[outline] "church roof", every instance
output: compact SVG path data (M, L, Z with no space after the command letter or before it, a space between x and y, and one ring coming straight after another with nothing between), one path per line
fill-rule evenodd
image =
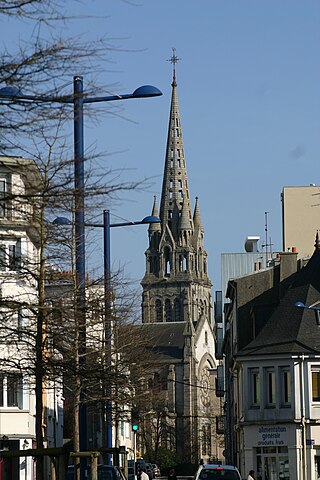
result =
M316 248L313 255L306 266L296 273L289 277L286 291L275 310L264 327L259 333L256 338L240 351L237 355L292 354L297 354L301 353L320 354L320 326L316 325L315 311L309 309L296 307L295 304L298 300L302 302L307 306L320 306L320 247L317 235Z
M139 325L143 334L144 327L146 329L148 341L150 345L150 347L158 353L162 359L166 358L179 359L183 359L184 337L185 322L171 322L167 323L150 323Z

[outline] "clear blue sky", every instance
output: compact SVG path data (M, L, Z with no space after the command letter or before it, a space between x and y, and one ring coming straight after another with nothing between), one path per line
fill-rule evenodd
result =
M320 34L320 0L132 0L89 0L77 6L79 13L106 17L72 21L68 28L68 34L83 33L89 37L106 34L116 49L110 52L111 63L105 65L105 73L98 78L109 91L117 84L121 85L117 92L128 93L143 84L154 84L164 92L160 98L123 102L121 117L105 116L99 126L86 121L86 146L95 145L98 151L107 151L106 164L124 170L123 179L152 177L152 185L144 192L123 194L118 201L107 206L117 215L128 220L138 220L150 213L154 194L160 197L171 93L171 64L167 61L174 46L180 61L177 66L178 94L191 198L198 196L205 233L205 244L209 257L209 271L215 288L220 288L220 253L225 252L242 252L246 235L259 235L264 242L264 212L268 211L269 236L275 250L281 250L282 245L280 196L283 186L319 184L320 136L320 79L319 56ZM143 275L145 265L144 251L147 246L147 230L141 227L112 230L112 254L114 267L123 265L127 274L138 281ZM97 233L97 244L87 248L90 265L98 265L97 252L103 246ZM6 35L5 25L1 25L3 43Z

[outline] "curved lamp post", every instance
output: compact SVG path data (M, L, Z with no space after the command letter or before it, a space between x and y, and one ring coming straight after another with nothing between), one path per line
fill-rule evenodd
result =
M116 227L124 227L157 223L160 223L160 218L155 216L147 216L140 221L136 221L115 223L110 223L110 210L103 210L103 224L91 223L85 223L84 227L103 228L103 246L104 268L104 303L105 325L105 342L107 353L107 367L111 367L112 360L111 355L111 339L112 335L111 314L111 252L110 229ZM106 431L107 447L112 449L112 400L108 400L106 403ZM63 226L73 224L67 217L57 217L52 223ZM110 461L110 456L108 456L108 464ZM110 395L110 385L108 394Z
M299 301L296 301L294 305L295 307L307 309L312 310L314 311L315 315L316 322L317 326L320 326L320 307L317 307L313 305L309 306L306 306L303 302Z
M84 204L85 189L84 178L84 121L83 123L84 104L161 96L162 92L156 87L149 85L142 86L136 89L130 94L125 94L108 96L86 97L83 91L83 76L74 76L73 81L73 94L68 96L24 95L18 88L9 86L0 89L0 98L9 101L21 103L58 103L73 104L74 114L74 188L75 210L75 248L76 286L77 296L76 301L77 313L79 320L79 363L85 363L86 343L85 302L85 231ZM86 405L83 401L80 406L79 419L79 435L80 451L86 451L87 447L87 422ZM85 473L83 467L81 467L81 480L85 480ZM110 447L113 445L106 445Z

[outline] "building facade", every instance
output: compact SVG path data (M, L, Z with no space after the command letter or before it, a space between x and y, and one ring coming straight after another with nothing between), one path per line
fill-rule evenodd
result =
M317 238L315 252L307 264L297 259L297 253L283 253L270 269L229 281L228 296L231 301L226 317L225 360L227 433L226 438L227 461L238 465L243 477L253 468L258 480L284 479L297 480L314 480L320 477L319 459L320 445L320 398L319 394L320 376L320 333L314 311L296 307L295 302L301 301L308 305L319 305L320 291L320 245Z
M211 283L208 273L208 260L203 240L204 232L200 214L198 198L192 211L178 103L175 67L176 59L175 54L171 59L174 66L171 103L164 171L159 213L156 197L151 214L160 217L161 223L149 225L149 245L146 251L146 271L141 283L143 288L142 299L142 326L151 338L152 350L157 353L156 367L148 380L149 390L159 389L163 399L163 427L161 435L161 445L176 453L180 463L195 465L202 459L207 460L211 458L222 459L223 437L216 432L216 417L220 412L220 404L215 394L215 378L217 366L214 348L214 337L212 325L212 314Z
M39 205L38 200L41 177L33 161L17 157L0 157L0 326L0 444L2 450L24 450L36 447L35 417L36 413L35 384L35 348L36 314L38 298L37 272L39 268L39 238L36 226ZM43 436L47 447L62 446L63 409L62 390L51 383L45 383L43 387ZM13 458L9 461L0 464L0 471L4 478L30 480L34 478L34 459L26 456Z
M312 184L307 186L288 186L284 187L281 196L282 204L283 250L284 252L292 250L292 248L296 249L299 258L310 257L313 252L314 232L318 230L320 226L319 218L320 190L320 186Z

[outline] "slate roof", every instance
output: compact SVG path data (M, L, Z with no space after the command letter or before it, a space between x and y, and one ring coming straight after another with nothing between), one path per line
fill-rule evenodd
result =
M253 341L236 354L237 356L252 355L279 354L320 354L320 327L316 323L314 311L294 306L295 302L300 301L308 306L315 305L320 305L320 252L319 245L316 243L317 248L306 266L289 278L286 292L281 299L278 306L274 311L264 327L259 333Z
M139 325L139 329L141 329L142 336L145 328L146 332L146 337L148 338L148 342L151 348L159 354L161 359L170 361L170 359L175 360L183 360L183 351L185 338L184 337L185 322L170 322L168 323L148 323Z

